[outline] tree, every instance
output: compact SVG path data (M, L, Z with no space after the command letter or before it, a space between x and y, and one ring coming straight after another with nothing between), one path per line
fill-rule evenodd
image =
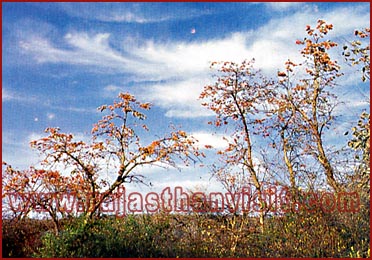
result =
M370 257L370 113L368 110L362 112L356 124L351 128L352 138L348 143L348 147L353 150L351 154L354 154L355 164L354 172L349 181L348 188L353 191L357 191L360 197L361 205L359 212L349 217L345 221L350 228L356 234L354 240L359 242L351 248L349 255L353 257ZM358 39L348 43L347 45L343 46L345 60L350 65L360 69L362 82L370 82L370 27L363 30L357 30L353 33ZM369 94L366 98L369 104L370 102Z
M238 189L234 188L236 192L242 185L252 183L257 191L258 200L261 205L260 223L262 231L264 230L264 219L266 212L265 206L262 200L263 193L262 178L263 170L259 167L253 146L252 135L258 135L264 137L268 135L265 127L261 127L266 121L267 102L271 95L271 88L274 84L262 76L259 71L253 69L253 60L239 64L232 62L216 62L212 63L211 67L217 67L219 74L215 84L205 86L200 98L205 101L203 105L216 113L216 119L213 124L218 128L232 123L235 127L227 140L228 146L225 150L217 151L221 159L222 165L216 165L214 174L225 184L235 186L238 181L238 176L242 176L243 178ZM231 190L232 186L227 188ZM228 179L226 183L226 176Z
M17 221L23 220L26 217L33 211L49 215L53 222L55 234L60 231L61 226L59 221L61 217L66 217L70 212L61 204L62 200L61 195L74 191L73 189L77 187L73 185L74 182L83 183L83 180L78 181L68 176L62 176L59 171L49 170L40 170L33 167L22 171L14 169L9 165L4 162L3 166L7 168L3 172L2 186L3 188L3 198L7 197L9 199L5 202L6 206L2 209L12 213L11 219ZM84 186L80 186L80 190L84 190Z
M49 170L34 170L40 174L44 181L44 185L50 185L54 190L57 186L47 175L52 173L57 174L56 169L62 169L69 172L66 180L60 179L63 183L57 183L62 187L55 192L63 192L67 190L75 193L81 204L83 212L86 217L86 222L97 215L103 202L114 197L119 187L126 183L137 182L143 182L143 176L134 171L145 165L153 165L163 167L177 167L178 162L188 164L195 161L204 154L199 152L195 144L196 140L184 132L173 127L170 133L147 144L142 143L142 136L150 131L144 122L146 118L144 111L151 109L151 104L138 102L133 95L126 93L120 93L117 100L111 105L104 105L98 108L102 112L108 112L94 126L92 130L92 140L88 143L81 141L75 141L74 136L70 134L61 133L59 128L46 128L48 136L31 142L31 146L39 151L42 157L42 165ZM25 182L27 178L24 171L19 173L20 182ZM9 182L7 186L9 190L16 190L14 182ZM110 175L112 180L103 178L104 171ZM35 192L41 190L36 188Z
M282 110L291 113L292 120L295 125L295 129L300 131L304 141L302 151L303 155L311 155L323 168L328 184L337 192L342 191L342 186L336 179L336 172L326 151L324 143L324 133L330 126L335 119L334 110L338 104L336 95L331 91L335 84L335 80L343 74L339 73L340 68L336 61L331 59L329 54L329 50L338 44L329 40L324 39L328 32L333 28L332 24L328 24L322 20L318 20L315 30L308 25L306 29L308 36L302 40L297 40L296 43L304 46L301 52L305 60L302 64L296 64L290 61L286 62L286 70L277 74L280 78L279 83L286 92L282 94L279 101L277 101L280 105L278 112L279 119ZM296 80L295 76L295 69L297 74L304 73L300 80Z
M352 184L363 191L363 195L369 198L370 182L370 113L366 111L363 111L358 121L357 125L352 128L353 139L348 142L348 146L355 151L355 158L358 163ZM354 35L360 39L354 40L343 47L344 52L342 53L347 63L353 66L359 67L362 75L361 80L364 82L370 81L370 42L368 41L364 43L361 42L362 39L366 39L370 37L370 28L366 28L363 30L355 30ZM368 101L369 103L369 96Z
M338 171L331 158L332 154L325 144L325 134L336 119L334 111L338 104L337 97L334 93L333 89L336 84L336 79L342 76L339 64L330 57L330 50L338 45L334 42L326 39L328 32L333 29L333 25L319 19L316 28L306 27L307 36L302 40L297 40L296 44L304 46L301 52L304 59L303 63L297 64L290 60L285 63L285 71L278 71L278 79L276 83L265 78L257 71L253 69L253 61L240 64L229 62L212 63L212 67L217 67L219 74L214 85L205 86L200 98L207 102L202 104L216 113L215 127L220 127L234 123L234 128L227 138L228 148L219 152L222 166L214 166L214 174L228 190L236 192L243 186L252 182L257 191L260 198L264 196L263 180L262 176L266 169L270 168L269 160L261 155L265 162L259 168L257 161L259 149L253 145L253 138L265 146L269 144L260 141L267 139L272 139L271 147L275 150L280 152L287 170L293 200L300 180L304 185L304 180L308 180L307 187L313 190L315 180L322 180L321 176L312 166L319 167L330 187L337 192L344 190L344 184L337 178ZM261 214L261 225L263 225L264 214ZM262 207L268 209L263 200ZM280 142L275 142L278 137Z
M306 132L307 130L301 127L302 123L301 118L298 117L297 112L291 104L295 97L292 92L293 90L293 84L290 75L293 71L292 67L297 65L289 60L285 62L286 72L279 72L278 75L280 79L276 84L274 97L270 99L271 104L270 115L267 125L273 138L271 147L277 151L279 159L272 167L271 171L275 172L275 168L278 168L284 161L284 171L288 171L289 186L290 184L292 198L295 195L297 188L300 185L299 178L300 173L306 171L304 154L302 152L307 141ZM284 177L282 169L281 172L278 177ZM285 76L285 80L281 79ZM284 182L282 185L286 185Z
M362 78L363 83L370 80L370 45L369 40L364 46L360 39L351 42L347 45L343 45L343 53L342 53L345 58L345 60L353 66L357 65L361 66ZM354 35L361 39L365 39L370 37L370 29L369 27L362 30L355 30Z

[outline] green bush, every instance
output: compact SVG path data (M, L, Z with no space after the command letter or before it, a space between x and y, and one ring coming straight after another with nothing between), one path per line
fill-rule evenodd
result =
M93 223L85 226L83 219L78 219L64 229L60 234L56 235L49 231L42 239L43 245L40 249L40 253L35 256L40 257L85 257L104 256L108 256L107 250L107 246L110 246L111 242L109 236L105 237L104 234L105 230L102 230L102 226L99 226L98 223Z
M162 256L155 246L154 241L154 236L157 235L153 225L143 225L137 217L133 216L128 216L125 220L108 218L95 220L85 225L83 218L77 219L65 228L60 234L56 235L49 231L42 239L43 244L36 257L128 257L141 257L145 256L154 257ZM149 218L145 216L142 218Z
M130 215L124 218L113 218L109 217L97 219L85 225L83 217L65 221L61 232L57 236L53 231L52 225L48 226L50 230L45 233L47 221L34 221L28 220L29 225L23 226L3 226L3 256L20 257L131 257L223 257L227 258L238 257L369 257L369 208L356 213L326 213L319 210L310 213L305 211L290 213L284 216L267 217L265 233L260 233L258 221L255 217L240 216L182 215L164 214L142 215ZM32 234L28 240L16 240L23 237L18 234ZM12 253L4 254L4 249L12 249ZM37 242L36 238L43 235L42 239Z

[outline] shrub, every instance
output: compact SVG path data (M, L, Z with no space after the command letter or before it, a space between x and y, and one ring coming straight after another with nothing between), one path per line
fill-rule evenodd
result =
M41 238L44 232L48 230L52 230L52 222L47 220L24 219L22 220L8 220L6 219L2 221L2 257L31 257L31 255L37 252L37 248L41 246Z
M153 243L156 241L154 236L158 235L153 224L145 225L141 223L139 217L133 216L128 216L125 220L108 218L100 219L95 220L87 224L84 223L84 219L80 218L75 220L57 235L49 231L42 239L43 244L39 253L34 256L39 257L130 257L142 257L146 256L153 257L163 256L157 248L158 244ZM149 219L149 217L143 216L144 220Z

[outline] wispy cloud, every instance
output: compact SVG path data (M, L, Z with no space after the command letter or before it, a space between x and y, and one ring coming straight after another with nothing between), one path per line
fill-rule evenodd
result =
M184 73L202 73L207 69L210 62L216 60L225 60L240 61L247 58L256 57L258 64L263 68L271 68L276 67L283 62L282 55L288 55L288 51L297 51L298 47L293 44L295 39L304 35L304 26L323 17L334 24L338 34L349 34L355 28L365 25L366 18L369 18L369 13L356 8L352 10L341 8L327 14L323 13L316 14L310 9L299 11L290 16L273 19L267 24L255 31L236 33L217 40L212 40L195 43L174 42L162 43L147 41L140 46L133 46L124 41L122 50L114 50L109 43L110 33L89 34L82 32L69 33L65 35L65 40L70 47L69 49L63 49L56 47L46 39L34 38L21 42L21 47L30 53L35 54L34 58L40 62L56 62L114 68L144 75L152 74L170 77ZM345 22L344 18L347 15L353 23Z
M270 9L276 11L284 11L296 8L299 8L300 6L304 6L304 3L298 2L269 2L264 4Z
M198 142L198 146L200 149L207 148L204 146L212 146L212 148L216 149L220 149L227 148L228 144L226 140L224 140L224 136L221 134L214 134L206 132L193 132L195 133L190 134L200 142Z
M120 54L115 52L109 45L108 40L110 34L106 33L102 33L91 36L86 33L67 33L64 38L65 42L69 45L70 49L64 49L53 46L53 45L48 39L36 37L32 37L19 43L21 48L24 52L30 54L39 63L66 63L76 65L94 66L119 71L128 70L127 66L131 61Z
M156 42L152 40L145 40L141 45L135 45L131 42L124 41L121 49L115 48L110 44L110 39L115 36L108 33L100 33L72 32L65 35L64 39L66 48L58 47L46 38L29 37L20 43L20 47L34 58L38 63L66 63L74 65L81 65L99 68L101 72L116 73L128 73L144 81L159 81L163 83L148 85L144 95L167 109L166 115L173 117L191 117L208 115L205 110L201 109L197 99L203 87L210 79L209 63L213 61L227 60L239 62L245 59L255 58L257 67L274 76L276 71L282 68L285 61L289 58L296 60L302 58L298 53L300 47L294 44L295 40L304 36L304 29L307 24L314 24L320 17L334 24L335 30L333 34L341 37L352 34L353 29L365 26L369 18L369 12L357 6L353 9L338 8L330 12L314 12L314 7L307 6L304 10L297 10L291 15L270 20L267 24L254 31L235 33L216 39L198 42ZM119 88L106 86L105 91L107 92L120 90ZM282 8L289 8L293 4L282 4Z
M95 108L85 108L81 107L67 106L62 106L46 105L47 108L53 109L61 111L69 112L80 113L90 113L94 114L98 113L97 109Z
M115 92L115 93L121 90L122 88L118 86L112 85L108 85L104 87L104 91L107 92Z
M55 118L55 114L53 113L48 112L47 115L47 119L49 120L53 120Z
M32 165L36 165L38 162L38 156L37 152L33 151L30 146L30 141L38 139L42 137L42 135L32 132L24 136L21 135L21 133L17 133L6 131L2 133L2 150L3 156L2 160L8 163L17 168L21 169L25 169Z
M37 101L37 98L34 96L25 96L25 95L9 89L8 87L4 87L3 85L2 90L2 102L10 102L10 101L14 102L33 103Z
M127 23L138 23L142 24L149 23L156 23L174 20L182 20L194 18L209 13L208 11L197 10L183 3L177 3L180 7L179 9L175 8L168 10L166 3L124 3L126 4L113 2L111 3L60 3L59 6L63 10L70 16L83 18L91 20L96 20L104 22ZM103 13L102 10L106 10Z
M15 96L10 93L9 90L4 89L6 88L2 88L2 101L5 102L3 101L8 101L16 98L15 97Z
M6 87L2 87L2 102L20 102L33 105L37 105L44 108L55 110L79 113L98 113L96 108L79 107L71 106L58 106L53 104L49 102L45 102L45 100L41 97L34 95L30 96L26 96L26 95L17 91L12 90ZM46 117L50 120L54 118L56 113L48 112ZM38 121L38 118L35 118L35 121Z
M192 78L190 79L184 79L171 81L142 87L138 89L138 94L142 95L144 99L148 100L165 109L167 109L166 116L170 117L191 118L203 116L208 116L213 115L209 111L202 107L198 97L204 87L202 83L208 80L205 78Z

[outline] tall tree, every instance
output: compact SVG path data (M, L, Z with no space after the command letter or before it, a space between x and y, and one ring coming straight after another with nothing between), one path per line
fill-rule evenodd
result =
M311 155L322 167L326 177L327 183L337 192L342 190L342 185L336 178L336 172L326 151L324 140L324 136L325 132L335 119L334 110L338 104L337 98L332 89L335 85L335 79L343 75L339 73L340 67L335 60L330 57L329 50L337 45L335 42L325 39L328 32L333 28L332 24L327 24L324 20L319 20L315 29L312 28L308 25L306 29L308 36L302 40L297 40L296 44L305 45L301 52L305 59L302 64L296 64L290 61L286 62L286 70L277 74L280 78L279 84L283 85L285 90L281 97L282 108L289 112L294 119L295 128L302 132L304 143L302 154ZM296 79L295 74L300 75L300 79Z
M214 123L215 127L220 127L232 124L231 135L225 140L229 143L227 148L218 152L220 156L222 165L215 165L215 173L220 180L226 181L226 177L228 177L227 183L231 186L236 186L239 176L243 177L242 180L247 184L252 183L256 190L258 196L258 200L261 205L260 224L263 231L264 229L264 218L266 213L263 199L262 170L259 165L257 151L254 150L252 137L257 134L263 137L268 135L265 127L261 127L265 122L267 107L267 100L270 95L270 90L273 85L273 83L262 76L260 72L254 69L252 60L239 64L232 62L212 63L211 67L217 67L219 74L215 84L205 86L200 98L204 101L203 105L215 112L216 116Z

